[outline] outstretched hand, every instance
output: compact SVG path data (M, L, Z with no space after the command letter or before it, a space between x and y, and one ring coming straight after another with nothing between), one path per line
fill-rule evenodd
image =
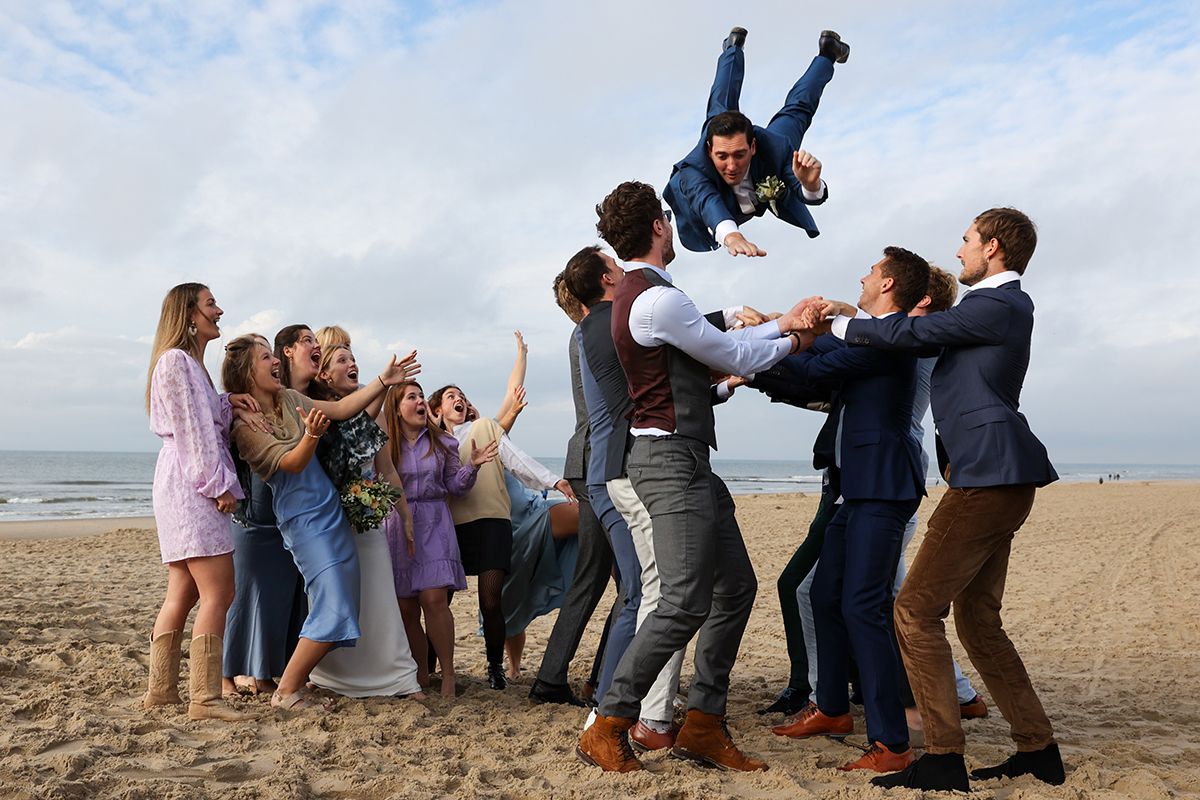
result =
M812 193L817 193L821 191L821 181L822 163L806 150L798 150L793 153L792 166L793 173L796 178L806 190Z
M414 349L402 359L398 359L394 354L388 364L380 375L381 382L386 386L395 386L403 383L420 374L421 365L416 362L417 353Z
M744 255L750 257L759 257L767 255L766 251L762 250L756 245L746 240L744 236L738 231L735 231L726 235L723 243L731 255L735 256L740 255Z
M477 447L476 440L471 438L471 456L470 460L473 466L477 468L493 460L497 457L499 450L499 442L494 440L481 449Z
M512 406L511 411L514 418L520 414L528 405L526 397L526 391L523 385L519 385L513 388L512 395Z
M524 340L521 330L515 330L514 335L516 342L518 356L527 355L528 350L528 346Z
M741 323L740 327L752 327L777 319L782 315L778 312L764 313L747 305L742 305L742 311L735 314L736 320Z

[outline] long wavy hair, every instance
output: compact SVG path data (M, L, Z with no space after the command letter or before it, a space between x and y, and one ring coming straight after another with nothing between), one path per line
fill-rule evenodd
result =
M154 370L159 359L166 351L179 348L200 361L200 350L195 335L189 332L192 314L196 310L200 292L209 289L205 284L190 282L177 285L170 289L164 298L156 331L147 376L145 394L145 408L149 414L151 387Z
M303 331L312 331L310 326L303 324L294 324L282 328L276 335L274 339L274 355L282 361L280 375L282 385L286 388L291 388L291 369L290 360L283 350L288 347L295 345Z

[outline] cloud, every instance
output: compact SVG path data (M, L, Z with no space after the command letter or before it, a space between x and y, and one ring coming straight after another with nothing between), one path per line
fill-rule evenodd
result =
M31 345L0 347L0 368L33 370L0 432L4 446L105 449L152 448L140 403L148 346L164 291L184 279L208 282L226 313L225 337L299 321L348 327L364 370L381 368L389 353L419 348L427 388L460 382L484 412L498 404L512 359L511 329L522 328L530 344L529 407L516 436L531 453L560 456L573 424L565 353L570 324L552 303L549 282L572 252L596 240L593 206L615 184L630 177L663 186L673 163L695 143L727 9L717 4L395 3L125 3L9 5L0 15L0 116L19 122L0 131L0 341ZM1128 384L1144 399L1196 394L1200 381L1172 364L1196 359L1200 333L1185 304L1200 288L1189 258L1198 248L1200 97L1197 11L1189 4L1099 3L1067 8L1015 2L971 10L946 2L891 8L865 2L821 5L798 21L793 7L777 1L738 9L750 33L742 107L765 123L812 55L821 27L838 28L852 45L851 61L839 67L804 144L825 162L831 200L815 212L823 234L814 241L769 218L751 222L746 232L771 255L758 261L684 252L673 267L680 284L705 308L740 302L779 309L812 292L853 298L859 277L885 244L901 244L952 268L958 239L974 214L992 205L1017 205L1038 220L1041 239L1026 282L1039 310L1025 408L1056 459L1160 453L1165 460L1200 463L1200 444L1180 444L1177 426L1197 423L1197 411L1171 403L1171 415L1129 413ZM775 406L744 390L718 413L722 456L806 458L819 418ZM51 364L72 346L104 367L71 363L69 397ZM86 396L95 412L62 426ZM212 347L207 364L217 374L220 348Z

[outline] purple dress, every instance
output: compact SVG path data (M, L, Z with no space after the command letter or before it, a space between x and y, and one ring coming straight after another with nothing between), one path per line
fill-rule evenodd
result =
M440 434L446 450L431 446L430 431L424 428L413 444L401 437L401 462L395 466L401 477L414 523L415 557L409 558L401 517L395 512L386 519L384 527L391 555L397 597L414 597L422 590L438 588L466 589L466 581L453 523L447 502L448 494L461 495L472 489L478 472L472 465L462 465L458 453L458 442L447 434Z
M230 452L228 435L232 410L227 397L216 393L203 366L181 350L171 349L162 354L155 366L151 380L150 429L164 441L157 462L152 492L154 512L163 563L230 553L233 549L229 515L217 510L214 500L228 490L238 499L244 498Z

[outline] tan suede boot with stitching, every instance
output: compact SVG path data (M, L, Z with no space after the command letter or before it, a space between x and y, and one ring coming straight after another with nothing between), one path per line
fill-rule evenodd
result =
M690 708L685 721L677 736L675 745L670 752L672 756L725 770L752 771L768 769L766 762L746 755L739 750L731 738L723 716L713 715Z
M142 698L143 709L149 709L156 706L179 704L183 702L178 692L179 670L180 672L182 631L177 630L162 633L151 638L148 690Z
M617 717L597 716L592 725L584 731L576 750L578 758L588 764L597 766L606 771L623 772L637 771L643 768L630 746L627 733L637 720Z
M253 719L253 716L235 711L227 706L222 698L222 681L223 669L222 662L223 644L222 639L214 634L203 634L192 639L190 647L190 700L188 708L188 717L193 720L216 719L227 721L241 721Z

